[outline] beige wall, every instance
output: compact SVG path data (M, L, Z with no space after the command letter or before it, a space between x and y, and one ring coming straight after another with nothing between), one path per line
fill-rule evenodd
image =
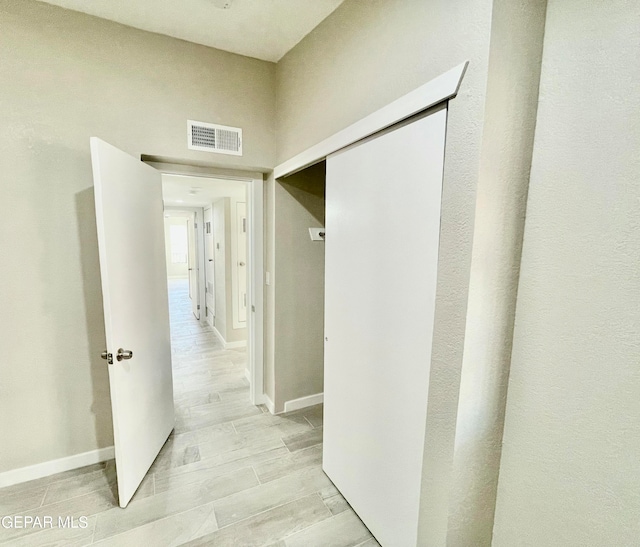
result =
M0 170L2 177L0 188L0 309L0 342L3 364L0 368L0 472L108 446L113 443L106 364L99 356L105 345L98 261L89 142L89 136L96 135L134 155L147 154L247 168L271 168L275 162L274 139L275 65L137 30L29 0L0 0L0 120ZM186 150L185 128L187 118L243 127L245 155L241 158Z
M523 228L536 117L546 0L494 0L488 82L477 198L462 374L457 418L447 543L448 547L489 546L491 542L504 418L504 409L510 360Z
M187 220L186 216L173 216L164 218L165 238L165 250L167 270L167 276L170 278L188 278L188 262L182 263L172 263L171 227L172 226L183 226L185 229L185 237L187 237Z
M494 546L637 546L640 535L640 474L638 464L640 449L640 343L640 63L640 3L627 1L549 0L543 55L539 105L525 227L494 534Z
M283 411L285 402L323 392L324 366L324 241L311 241L308 229L312 227L323 227L325 210L325 161L296 174L276 182L274 196L275 212L275 260L273 274L277 282L274 301L275 326L273 344L273 356L275 380L274 392L268 395L274 403L276 412Z
M438 546L446 542L450 483L464 335L475 204L483 129L492 8L492 0L453 2L447 0L347 0L277 64L277 159L283 161L466 60L470 63L459 94L449 105L436 311L423 479L420 535L425 545ZM282 289L276 276L276 294Z

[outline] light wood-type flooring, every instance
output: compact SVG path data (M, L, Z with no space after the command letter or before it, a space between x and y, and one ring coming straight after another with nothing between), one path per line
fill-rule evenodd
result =
M209 327L202 327L191 313L185 281L170 281L170 298L176 416L176 427L128 507L121 510L116 501L115 463L111 461L0 489L0 519L5 516L52 517L55 528L4 528L0 523L0 544L16 546L82 546L92 544L104 546L161 546L178 545L312 547L345 546L373 547L379 545L322 471L322 407L318 406L278 416L270 415L266 408L250 405L245 371L246 350L224 350ZM75 528L57 527L59 517L74 517Z

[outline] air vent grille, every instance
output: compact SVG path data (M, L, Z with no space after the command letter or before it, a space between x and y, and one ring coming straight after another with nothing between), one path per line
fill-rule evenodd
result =
M193 125L191 129L192 137L192 145L197 146L208 148L216 148L216 141L215 136L216 132L215 129Z
M188 120L188 149L235 155L242 155L242 129L238 128Z

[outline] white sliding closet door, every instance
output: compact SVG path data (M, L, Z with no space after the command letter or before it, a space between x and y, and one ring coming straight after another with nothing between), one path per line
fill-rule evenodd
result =
M435 301L446 119L446 103L431 113L391 128L327 158L326 216L325 347L324 470L383 546L416 546Z

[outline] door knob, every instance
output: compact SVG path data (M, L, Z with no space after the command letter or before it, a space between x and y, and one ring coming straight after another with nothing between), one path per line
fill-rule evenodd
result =
M131 359L134 353L130 350L123 350L123 348L119 348L116 355L116 359L119 361Z
M245 266L245 262L241 261L240 263L239 261L239 266Z

